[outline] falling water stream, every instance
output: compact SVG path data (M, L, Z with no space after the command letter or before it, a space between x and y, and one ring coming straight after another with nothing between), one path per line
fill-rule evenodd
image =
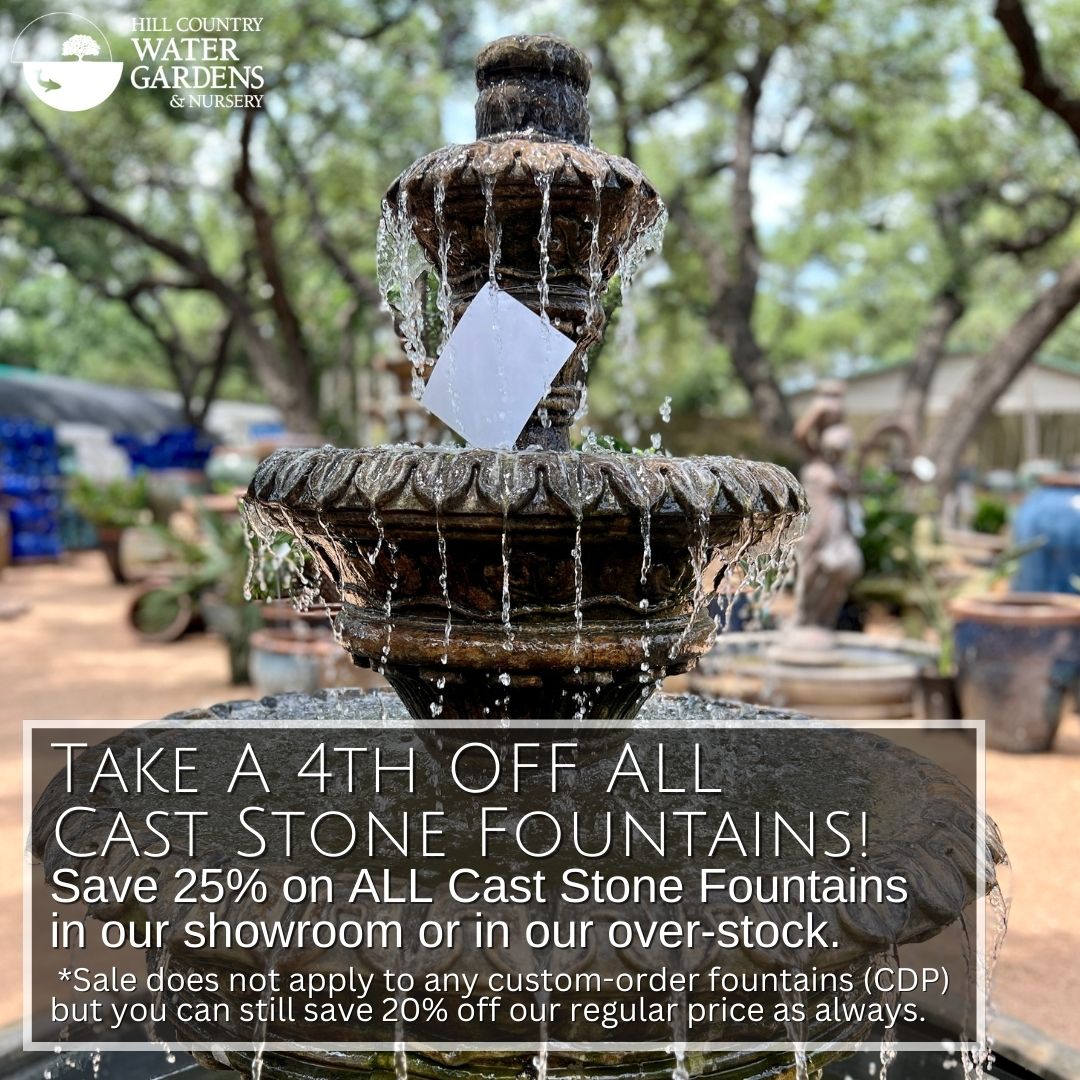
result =
M384 200L377 240L377 262L379 283L384 300L398 315L399 327L407 356L413 368L412 394L418 398L422 396L424 376L427 365L427 351L423 341L423 273L430 267L413 232L413 220L408 207L407 185L401 184L396 205Z
M536 175L535 182L541 193L541 208L539 234L540 272L538 285L540 316L546 323L549 318L548 312L549 300L549 279L550 258L549 251L552 227L550 198L552 179L551 173L542 171Z
M445 213L446 186L445 178L440 176L435 185L434 200L435 216L438 247L438 283L436 299L440 325L440 350L444 348L452 330L453 322L448 268L450 244L450 232L446 222Z
M435 254L429 259L415 236L416 219L409 202L413 170L407 170L399 180L397 199L383 202L377 242L377 271L381 295L394 316L413 370L413 395L422 398L424 380L431 361L424 343L424 276L434 275L436 282L436 306L442 329L440 341L443 347L453 325L452 300L448 265L453 238L447 222L446 207L448 178L466 162L468 147L452 145L432 155L424 162L433 177L431 195L435 234ZM588 338L598 337L603 323L601 246L603 190L602 169L596 169L591 180L595 198L593 211L586 217L590 230L586 272L588 289L584 325ZM667 214L663 209L649 220L635 217L616 249L615 258L622 290L626 295L647 255L660 250ZM537 241L539 256L537 292L539 314L546 322L549 318L552 221L552 190L555 174L549 169L539 168L532 177L540 195ZM502 231L495 199L496 179L492 172L480 170L479 185L484 204L483 230L488 252L488 280L498 287ZM586 416L584 379L577 388L583 393L578 418ZM625 317L619 325L630 323Z

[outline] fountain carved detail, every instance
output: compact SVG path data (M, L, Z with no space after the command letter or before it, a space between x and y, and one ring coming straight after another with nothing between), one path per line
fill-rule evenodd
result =
M582 53L552 36L502 38L482 50L477 60L477 142L445 148L415 162L390 187L384 206L379 262L397 326L419 377L428 367L422 340L422 278L428 270L438 279L439 311L448 329L488 281L521 301L577 344L512 451L403 447L276 452L259 467L246 500L247 519L261 536L283 530L301 538L343 601L336 631L357 662L383 671L414 717L482 717L633 717L664 675L685 671L710 644L715 629L706 608L719 578L735 561L778 549L798 536L806 506L802 491L790 473L777 466L716 457L682 460L659 455L570 450L569 430L585 389L588 350L603 332L602 291L617 272L625 285L645 251L657 241L666 216L660 198L636 165L590 146L587 97L590 64Z

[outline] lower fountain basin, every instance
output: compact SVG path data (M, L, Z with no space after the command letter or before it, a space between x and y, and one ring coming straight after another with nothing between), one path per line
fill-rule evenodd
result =
M747 1051L687 1054L685 1064L687 1076L699 1080L798 1080L801 1076L817 1078L828 1063L848 1056L842 1052L824 1050L807 1053L807 1071L799 1072L790 1056L773 1051ZM321 1054L310 1052L302 1055L267 1053L260 1060L259 1077L268 1080L333 1080L344 1077L363 1077L367 1080L401 1080L393 1053ZM673 1080L675 1061L667 1054L591 1053L578 1057L551 1051L544 1075L550 1080ZM534 1054L465 1054L437 1056L408 1054L408 1077L420 1080L529 1080L537 1075ZM199 1063L209 1068L234 1070L244 1076L253 1076L253 1053L229 1051L216 1058L209 1054L194 1054ZM854 1041L863 1033L856 1028L836 1033L839 1040Z
M387 446L375 449L278 451L259 466L244 504L248 523L265 539L281 531L299 537L344 603L335 628L356 662L384 672L414 717L632 717L665 675L686 671L709 645L714 629L706 607L720 577L738 560L777 551L800 536L805 509L801 488L786 469L727 458L672 459L658 455L542 451L506 452Z
M903 874L909 885L908 898L887 917L861 903L846 905L832 923L836 941L827 958L815 954L815 964L838 970L853 968L906 943L927 940L958 920L983 888L995 888L995 868L1005 857L995 825L985 821L985 882L979 883L971 794L951 774L922 757L866 731L848 731L811 761L773 761L752 741L739 743L746 755L724 795L736 805L772 806L780 796L794 809L859 799L874 823L874 866ZM268 737L289 738L283 721L351 732L364 727L415 727L397 700L387 693L339 690L222 704L173 715L161 736L148 727L122 735L121 740L188 739L187 732L207 722L265 729ZM201 1064L265 1077L314 1078L347 1074L394 1075L395 1054L345 1050L321 1051L298 1045L295 1050L269 1052L255 1065L251 1051L197 1052ZM662 695L648 705L634 727L726 728L779 719L798 722L800 718L758 707ZM319 970L326 958L321 951L277 949L271 959L255 950L225 947L208 954L186 951L181 942L171 941L168 954L147 956L151 970L163 963L172 971L195 973L209 963L218 971L258 972L270 962L281 972ZM434 1051L408 1054L408 1074L443 1080L456 1076L505 1080L530 1073L530 1052ZM548 1061L549 1076L643 1077L661 1079L672 1074L672 1058L659 1052L580 1054L552 1047ZM684 1061L689 1075L697 1077L794 1077L791 1054L773 1050L692 1054ZM34 811L33 850L50 877L68 858L55 842L52 821L69 800L62 775L51 785ZM183 989L165 996L168 1014L183 1044L221 1041L188 1019L180 1020L180 1005L199 993ZM872 1035L863 1019L838 1027L809 1026L803 1036L823 1044L859 1042ZM751 952L732 956L730 963L749 973L769 965ZM832 867L830 860L806 856L791 864L793 874ZM494 948L475 955L500 971L511 958ZM351 964L374 970L386 961L362 952L352 953ZM262 918L258 904L244 898L236 918ZM827 1049L811 1054L811 1069L820 1068L833 1054ZM326 1027L326 1041L352 1038L348 1025L339 1031ZM316 903L306 916L333 918L333 909ZM160 862L160 875L168 876L179 853ZM267 1041L288 1042L288 1030L267 1032ZM364 919L363 901L349 905L349 917ZM262 871L266 879L291 871L268 864ZM790 1037L781 1024L770 1036L780 1041ZM516 909L507 909L506 918L530 917ZM724 1039L741 1037L734 1028L719 1034ZM112 797L104 791L90 798L107 801ZM205 919L202 908L185 914ZM108 859L126 857L117 850Z

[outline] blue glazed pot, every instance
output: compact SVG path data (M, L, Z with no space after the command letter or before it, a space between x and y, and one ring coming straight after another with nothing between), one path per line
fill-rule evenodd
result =
M1074 473L1048 477L1022 503L1014 519L1012 530L1015 543L1021 546L1041 540L1040 546L1022 557L1013 585L1017 592L1079 593L1080 589L1073 582L1080 577L1080 474Z
M1066 694L1080 692L1080 597L1043 593L1011 593L1002 595L956 600L952 606L958 689L964 717L985 720L988 747L1015 752L1049 751L1062 715Z

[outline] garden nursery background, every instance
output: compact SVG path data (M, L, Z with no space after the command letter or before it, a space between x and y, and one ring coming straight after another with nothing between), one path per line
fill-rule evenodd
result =
M572 444L626 453L726 455L779 463L800 474L810 500L810 531L792 560L763 579L729 580L711 606L723 632L695 670L667 678L661 691L739 698L838 719L976 718L987 722L987 810L1001 828L1012 866L1010 928L993 978L993 1033L1003 1057L1041 1077L1080 1076L1080 935L1070 908L1080 863L1074 823L1080 807L1080 9L1072 0L343 0L189 6L99 0L70 23L91 19L125 73L107 102L81 112L50 108L46 83L28 89L17 62L0 71L0 898L0 964L17 972L21 954L21 725L28 719L146 720L214 702L326 687L387 685L339 647L322 607L300 612L286 596L308 585L304 554L284 541L253 551L236 505L257 467L275 448L453 442L457 438L415 399L416 359L403 350L399 254L377 239L387 187L412 162L436 147L473 141L476 52L502 34L555 32L589 55L592 144L639 165L667 206L665 240L629 281L628 263L601 295L607 335L588 352L588 397L571 430ZM437 356L448 303L434 271L421 280L416 326L425 356ZM9 0L0 7L0 44L13 55L46 6ZM17 979L0 979L0 1026L15 1025L22 1009ZM148 42L198 38L193 53L157 54ZM93 34L64 64L101 63ZM214 90L200 89L195 69L219 72Z

